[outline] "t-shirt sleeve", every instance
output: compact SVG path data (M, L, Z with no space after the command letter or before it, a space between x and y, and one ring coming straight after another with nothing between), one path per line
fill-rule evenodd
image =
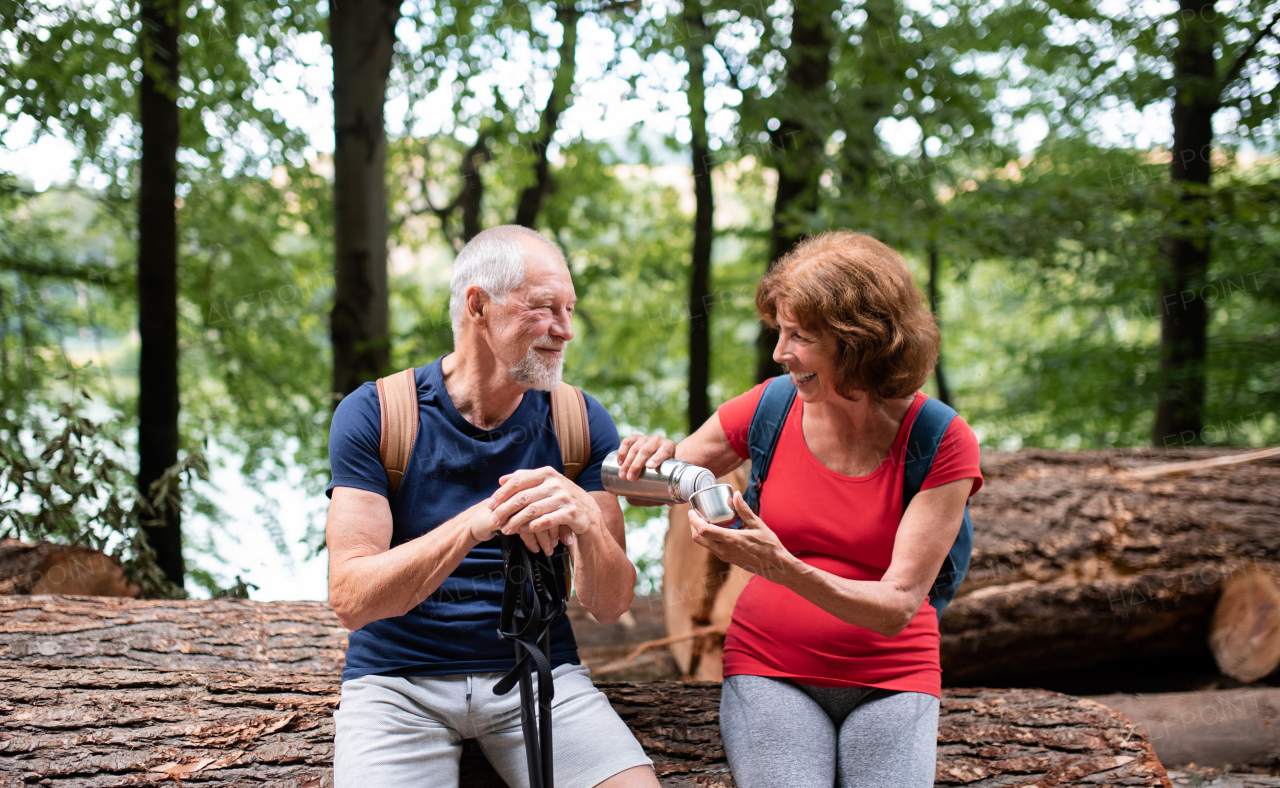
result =
M591 446L590 456L586 466L577 477L576 482L585 491L604 491L601 476L601 468L604 461L609 454L616 451L620 444L620 438L615 424L607 409L592 397L583 392L587 407Z
M721 425L730 444L740 458L749 459L749 433L752 420L767 383L761 383L744 393L722 404L717 411Z
M979 467L980 453L977 437L969 425L958 415L951 422L939 445L929 473L921 485L921 490L927 490L959 479L974 478L974 483L970 497L978 492L984 481Z
M366 383L344 398L336 409L331 423L329 449L332 479L325 493L332 498L332 490L339 486L356 488L388 496L388 484L385 470L380 460L381 418L375 383Z

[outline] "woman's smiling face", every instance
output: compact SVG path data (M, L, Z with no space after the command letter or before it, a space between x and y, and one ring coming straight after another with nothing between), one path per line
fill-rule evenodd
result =
M777 303L776 320L779 327L779 337L772 358L786 368L801 400L807 403L822 402L833 396L839 396L836 390L836 350L834 337L828 332L806 330L795 321L793 313L783 300Z

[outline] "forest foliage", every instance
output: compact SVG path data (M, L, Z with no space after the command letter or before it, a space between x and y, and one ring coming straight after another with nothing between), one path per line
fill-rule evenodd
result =
M903 252L922 291L934 295L943 338L944 393L989 448L1132 448L1150 446L1161 378L1162 257L1171 234L1212 241L1208 277L1176 298L1201 301L1209 310L1202 428L1155 438L1155 444L1259 445L1280 442L1280 164L1276 149L1276 2L1223 2L1186 16L1190 3L923 2L635 3L529 4L412 0L401 4L387 98L399 114L388 128L390 369L424 364L450 350L446 277L468 229L514 221L546 149L549 177L535 225L565 248L580 300L566 376L606 404L623 431L687 432L690 250L694 231L688 62L696 49L716 206L709 294L709 398L713 408L756 382L755 284L770 261L773 238L847 227L875 235ZM192 474L212 444L253 486L302 470L303 485L318 496L328 480L327 427L332 408L329 318L334 298L332 144L308 132L280 96L318 107L328 87L307 84L308 69L326 67L327 5L284 0L188 0L173 5L181 17L178 176L181 443ZM32 536L30 486L49 466L44 443L64 424L106 444L101 484L126 488L137 402L136 214L139 139L135 92L142 68L138 6L128 0L58 3L0 0L0 139L12 146L25 135L54 135L75 145L77 180L39 191L15 176L0 173L0 499L0 529ZM1214 115L1213 178L1192 216L1170 174L1169 116L1174 102L1179 35L1195 22L1213 34L1224 88ZM58 505L99 513L97 492L59 488ZM778 178L799 184L803 199L782 206ZM547 129L549 93L565 103L557 128ZM588 115L608 110L636 120L604 125ZM470 215L463 197L469 182L484 184ZM1126 136L1140 115L1158 132ZM136 519L140 496L112 504ZM128 518L114 511L99 540ZM820 67L826 77L807 84L803 69Z

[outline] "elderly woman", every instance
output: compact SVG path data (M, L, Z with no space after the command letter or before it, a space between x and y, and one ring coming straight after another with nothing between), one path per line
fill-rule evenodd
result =
M690 511L693 540L725 561L755 573L737 602L725 641L721 728L731 772L741 787L933 786L940 687L938 616L927 596L961 526L967 499L980 488L979 449L971 428L958 416L950 423L919 492L903 512L904 452L912 424L927 396L919 391L936 364L940 335L898 253L868 236L842 230L803 241L762 279L755 296L759 314L780 332L773 358L785 367L797 392L783 424L755 514L737 493L733 499L743 525L737 530L717 527ZM748 431L765 383L723 404L701 428L678 445L660 436L632 435L621 443L618 462L629 479L673 456L725 475L748 458Z

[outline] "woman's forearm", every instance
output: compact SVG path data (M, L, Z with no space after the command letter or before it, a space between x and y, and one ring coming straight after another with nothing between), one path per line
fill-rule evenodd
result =
M815 605L845 622L870 629L888 637L895 637L909 624L918 611L923 599L916 599L916 594L885 581L850 580L816 568L792 557L792 561L774 578L768 578L788 588Z
M679 443L675 449L675 457L698 466L708 468L715 476L720 477L730 472L743 463L743 459L739 457L729 441L720 423L718 413L714 413L699 429Z

